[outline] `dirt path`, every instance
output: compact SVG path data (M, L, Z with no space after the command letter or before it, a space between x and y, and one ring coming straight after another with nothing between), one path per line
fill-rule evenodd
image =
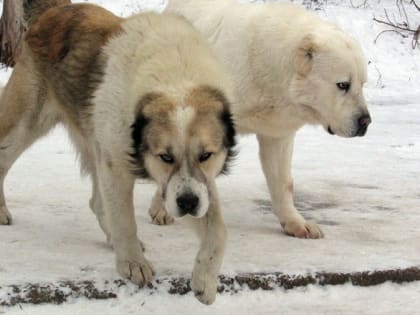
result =
M159 278L145 288L136 287L123 280L118 280L102 283L96 283L92 281L83 281L79 282L65 281L55 284L51 283L39 284L15 285L0 287L0 292L5 293L6 299L0 299L0 306L13 306L21 304L62 304L70 299L85 298L93 300L101 300L118 298L118 293L122 287L130 290L133 295L140 290L149 290L151 295L158 291L164 290L171 294L185 295L191 291L189 279L181 278ZM413 268L347 273L330 273L326 272L304 275L289 275L281 273L256 273L233 276L219 276L219 293L234 295L243 289L258 290L272 290L280 288L287 290L310 285L324 286L329 285L341 285L349 283L355 286L375 286L389 281L397 284L420 281L420 267L411 267Z

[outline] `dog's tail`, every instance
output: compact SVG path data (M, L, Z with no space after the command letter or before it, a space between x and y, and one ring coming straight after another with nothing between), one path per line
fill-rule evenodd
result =
M24 19L29 26L41 15L50 8L63 5L71 4L71 0L25 0L23 1L24 11Z

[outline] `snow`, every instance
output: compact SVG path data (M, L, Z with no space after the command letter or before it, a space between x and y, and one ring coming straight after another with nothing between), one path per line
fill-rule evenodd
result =
M259 164L255 137L241 137L239 155L229 176L219 178L218 184L229 234L229 239L222 271L226 276L254 272L282 272L288 274L313 274L317 272L356 272L420 266L420 166L420 51L411 49L411 39L404 39L395 34L387 33L374 42L377 35L384 27L373 22L372 16L383 17L383 8L399 16L393 1L367 1L367 8L354 8L348 3L329 3L316 12L337 23L360 41L369 61L369 80L366 93L374 123L365 138L347 139L332 137L319 128L307 127L298 133L293 167L296 190L296 203L305 217L320 223L327 237L321 240L300 240L285 236L270 209L269 195ZM80 179L77 161L65 131L58 128L22 155L6 179L6 195L14 220L14 226L0 227L0 300L7 298L6 286L30 283L55 283L65 280L92 280L101 285L118 278L114 265L114 256L88 207L90 184L88 179ZM202 314L297 314L310 312L320 314L415 314L420 306L420 282L401 285L386 283L379 286L363 288L350 285L320 287L316 285L292 290L257 291L241 290L235 294L225 293L218 295L216 303L208 308L200 305L190 293L184 296L169 295L163 287L153 294L148 290L136 290L133 285L119 289L117 299L105 301L90 301L80 298L60 306L46 305L39 306L25 305L13 308L0 308L0 314L165 314L169 313ZM147 212L155 188L153 184L139 181L136 186L135 200L140 237L146 245L146 256L153 263L159 279L190 275L198 244L193 234L181 220L172 226L160 227L151 225ZM163 10L164 0L93 1L121 15L148 9ZM9 72L1 72L0 83L6 83ZM415 22L415 12L407 11L409 19Z

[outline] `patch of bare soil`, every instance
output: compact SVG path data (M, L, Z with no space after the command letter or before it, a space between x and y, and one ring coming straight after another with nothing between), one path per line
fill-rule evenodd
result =
M0 306L10 307L21 304L61 304L69 300L83 297L94 300L111 299L118 298L119 289L130 285L134 288L131 293L134 294L140 290L149 290L150 294L164 290L171 294L185 295L191 291L190 279L182 278L159 278L145 288L135 287L124 280L119 280L98 284L93 281L83 281L79 282L67 281L56 284L35 284L4 286L0 287L0 291L6 291L6 299L0 299ZM332 285L341 285L349 283L355 286L372 286L381 284L388 281L399 284L409 282L420 281L420 267L411 267L413 268L347 273L335 273L323 272L305 275L289 275L281 273L260 273L244 274L231 277L220 275L218 291L221 294L235 294L244 288L252 290L266 290L283 289L288 290L309 285L317 285L321 286Z

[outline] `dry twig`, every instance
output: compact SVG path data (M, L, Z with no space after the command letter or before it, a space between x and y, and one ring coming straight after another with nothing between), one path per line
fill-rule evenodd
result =
M413 27L411 26L403 0L396 0L396 4L398 8L402 20L398 22L395 18L391 19L386 9L384 10L385 14L385 20L374 18L373 19L375 22L389 26L392 29L385 30L379 33L375 40L375 43L382 34L390 32L396 33L405 38L412 36L412 49L420 48L420 24ZM408 3L412 5L420 12L420 6L414 1L416 0L412 0Z

